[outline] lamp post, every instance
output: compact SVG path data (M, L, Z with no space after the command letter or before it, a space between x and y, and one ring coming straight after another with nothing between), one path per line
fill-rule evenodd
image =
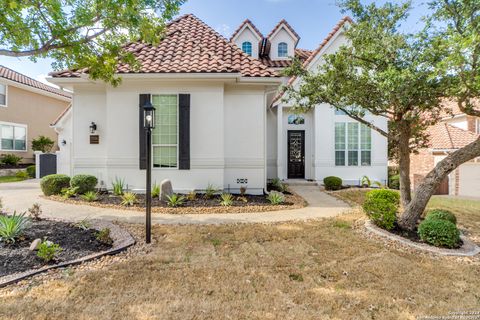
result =
M152 156L152 145L151 136L152 130L155 126L155 109L149 100L143 105L144 119L144 126L146 137L145 141L146 145L146 156L147 160L146 173L146 242L147 244L151 242L151 204L152 198L151 194Z

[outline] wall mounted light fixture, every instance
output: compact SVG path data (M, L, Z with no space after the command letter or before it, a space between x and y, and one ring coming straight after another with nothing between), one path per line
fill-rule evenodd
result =
M66 140L62 140L61 143L62 146L65 146L67 144Z
M97 124L95 122L91 122L91 124L89 128L90 128L90 133L93 134L96 132L97 128Z

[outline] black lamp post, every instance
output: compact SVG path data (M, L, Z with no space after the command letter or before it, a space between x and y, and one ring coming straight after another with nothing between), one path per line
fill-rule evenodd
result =
M146 137L145 141L146 143L146 156L147 160L146 177L146 243L151 243L151 203L152 199L151 192L151 186L152 164L152 141L151 136L152 130L155 126L155 109L149 100L143 105L144 119L144 126Z

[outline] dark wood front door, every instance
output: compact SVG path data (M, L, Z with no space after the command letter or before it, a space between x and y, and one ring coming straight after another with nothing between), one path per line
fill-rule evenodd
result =
M305 178L305 132L300 130L289 130L288 133L288 179L301 179Z

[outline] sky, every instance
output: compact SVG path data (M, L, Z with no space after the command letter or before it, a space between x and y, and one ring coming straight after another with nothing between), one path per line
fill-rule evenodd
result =
M180 14L192 13L201 19L221 34L228 38L243 21L247 18L251 20L264 35L268 34L281 19L286 19L289 23L301 37L298 48L315 49L344 15L336 4L336 0L188 0L181 8ZM48 59L39 59L35 64L27 58L20 59L0 56L0 64L38 80L45 82L45 78L52 69L51 65L52 61ZM406 31L413 31L420 25L416 22L426 13L425 0L413 0L414 9L408 22L404 27ZM381 3L385 1L384 0L374 2ZM365 0L371 2L374 0Z

